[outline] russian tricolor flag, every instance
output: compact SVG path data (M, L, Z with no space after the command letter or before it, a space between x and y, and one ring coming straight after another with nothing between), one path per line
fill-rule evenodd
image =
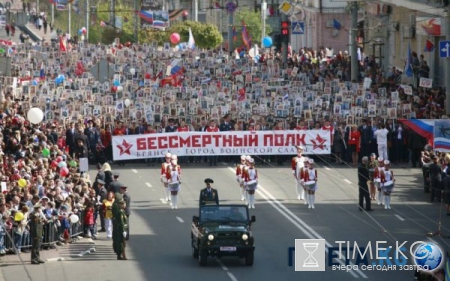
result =
M402 123L421 136L427 139L428 143L433 144L434 140L434 120L430 119L431 120L423 119L399 119L398 121Z
M45 79L45 74L44 65L42 61L40 69L40 79Z
M181 59L175 59L171 62L170 67L171 67L170 74L171 75L177 75L182 73L183 71L183 69L181 65L180 66Z

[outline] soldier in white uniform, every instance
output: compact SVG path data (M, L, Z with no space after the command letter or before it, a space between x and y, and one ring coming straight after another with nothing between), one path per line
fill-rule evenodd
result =
M383 185L383 190L385 206L385 209L391 209L390 203L391 201L391 194L393 190L395 181L393 173L390 169L390 161L386 160L384 162L384 170L381 177L381 182Z
M172 209L177 209L178 193L180 189L181 183L181 169L179 165L177 163L177 156L172 154L171 159L171 165L167 167L166 176L170 192L171 192Z
M240 156L241 162L236 165L236 179L239 185L240 189L241 197L241 201L247 200L246 199L247 193L244 186L243 175L243 173L246 167L246 156L244 155Z
M384 171L384 161L382 157L379 157L377 163L378 161L378 166L374 168L374 174L373 179L374 177L374 183L377 189L377 201L378 205L384 204L384 200L383 195L382 185L381 181L382 175Z
M165 195L165 199L166 201L170 201L170 192L168 187L167 178L166 174L168 166L172 165L171 164L171 153L166 153L165 158L165 163L164 161L161 165L161 183L163 184Z
M308 209L313 209L316 207L314 206L315 200L315 193L317 189L317 179L318 181L317 171L314 167L314 161L313 159L309 159L309 169L305 169L303 176L304 183L308 193L307 202L308 200Z
M304 200L305 198L305 191L303 186L302 185L301 181L300 172L299 174L301 168L304 167L304 161L305 157L302 156L303 150L304 150L302 146L297 146L297 156L293 157L291 162L292 170L293 175L296 180L295 183L296 191L298 200Z
M248 196L248 204L249 208L251 208L255 209L254 202L255 204L254 194L257 188L258 184L258 177L256 168L254 166L254 162L255 162L253 158L248 159L248 166L245 170L244 175L244 182L247 190Z

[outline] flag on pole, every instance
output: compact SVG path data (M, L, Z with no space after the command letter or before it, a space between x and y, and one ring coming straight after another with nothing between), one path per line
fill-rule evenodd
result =
M250 50L252 44L251 43L251 38L249 34L244 21L242 21L242 38L243 42L247 49L248 50Z
M65 52L67 51L67 48L65 38L62 37L64 36L60 36L60 51Z
M234 26L233 25L232 34L232 39L234 42L237 41L238 38L237 37L236 27Z
M333 19L333 27L336 29L341 29L342 27L341 23L335 19Z
M424 52L433 52L435 47L433 43L429 40L426 40L425 49L424 47Z
M192 50L195 49L195 40L193 36L191 28L189 28L189 37L187 47Z
M45 75L44 64L45 63L41 62L40 73L40 79L45 79Z
M412 56L410 44L409 42L408 49L407 58L405 68L405 73L407 76L408 77L413 77L412 60Z

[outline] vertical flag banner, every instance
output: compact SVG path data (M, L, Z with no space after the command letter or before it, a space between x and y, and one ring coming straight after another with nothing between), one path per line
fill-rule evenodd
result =
M405 73L407 76L408 77L413 77L412 60L412 56L410 43L408 46L408 50L406 63L405 68Z
M195 40L193 36L191 28L189 28L189 37L187 47L192 50L195 49Z
M60 51L62 52L66 52L67 50L66 42L65 38L62 37L64 36L60 36Z
M433 43L429 40L427 38L424 50L424 52L433 52L435 47Z
M450 120L448 119L439 119L434 121L434 148L436 151L443 152L450 152Z
M242 38L243 42L247 49L248 50L250 50L251 46L251 38L249 34L244 21L242 23Z

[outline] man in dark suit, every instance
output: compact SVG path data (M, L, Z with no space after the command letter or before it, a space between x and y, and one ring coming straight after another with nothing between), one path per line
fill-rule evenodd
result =
M116 171L114 171L113 174L113 178L114 180L109 184L108 189L109 192L113 192L115 195L118 191L119 193L120 188L122 185L122 184L118 179L120 175L120 173Z
M75 147L76 142L75 141L75 136L76 132L75 130L75 126L74 122L69 123L69 127L66 131L66 144L69 148L69 154L72 155L73 155Z
M374 140L373 135L373 131L369 121L365 119L363 119L363 125L361 125L358 129L361 135L361 150L359 154L361 156L365 156L369 155L373 152L375 152L376 151L372 151L372 144Z
M173 119L169 119L168 122L169 123L167 127L166 126L165 131L166 133L171 132L176 132L177 128L174 124L174 120Z
M211 184L214 183L212 179L208 178L204 181L206 184L206 188L202 189L200 193L200 197L199 202L200 200L200 206L203 205L207 205L214 204L219 205L219 197L218 192L217 190L212 188Z
M89 142L88 143L88 138L84 133L80 125L78 124L76 124L75 129L74 142L75 140L74 146L76 150L77 146L78 140L82 140L83 142L83 144L87 151L91 150L90 149Z
M364 199L366 202L366 211L372 211L371 207L371 203L369 189L367 181L369 181L369 172L367 167L368 163L368 158L369 157L365 156L362 159L362 163L359 165L358 170L358 175L359 197L359 210L362 211L364 207Z
M123 195L123 200L124 200L126 205L125 208L125 213L127 217L128 226L127 231L126 240L129 240L129 231L130 225L129 221L130 211L130 206L131 200L129 195L127 191L127 186L123 185L122 185L119 192Z

